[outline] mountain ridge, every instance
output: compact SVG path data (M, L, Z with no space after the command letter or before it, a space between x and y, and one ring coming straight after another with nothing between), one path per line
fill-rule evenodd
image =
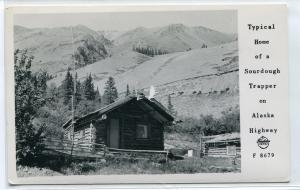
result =
M27 48L36 56L33 65L36 72L40 67L55 74L53 79L48 82L49 86L52 83L60 85L65 76L66 69L74 64L72 59L73 51L80 47L85 54L80 54L79 59L90 58L88 64L84 61L76 70L79 80L83 81L88 73L92 75L95 86L99 88L100 93L103 94L103 88L108 77L113 76L116 82L116 86L122 97L128 84L130 89L140 90L147 94L150 86L155 86L158 92L155 98L167 106L167 96L171 95L175 107L182 115L200 117L198 115L212 113L217 116L226 108L238 105L238 61L238 47L236 34L226 34L201 26L191 27L180 24L174 24L161 27L151 28L139 27L125 32L107 31L95 31L84 26L54 28L50 29L30 29L20 26L15 26L15 48ZM158 50L166 50L166 54L147 54L142 51L138 52L133 48L135 46L158 52ZM73 41L71 28L73 30ZM190 98L190 102L185 102ZM219 102L224 105L219 106Z
M139 27L128 31L124 33L115 39L115 43L122 47L143 46L147 47L148 46L159 49L165 50L169 52L175 52L186 51L192 49L201 48L204 44L208 46L213 46L234 41L236 39L234 34L230 35L201 26L191 27L181 24L172 24L162 27L149 28Z
M95 44L100 44L108 49L112 44L110 41L96 32L82 25L79 25L72 27L40 28L29 29L25 27L19 26L15 26L14 31L14 41L15 49L28 49L28 52L35 57L32 67L34 71L42 70L46 70L52 74L56 74L58 72L65 71L73 61L72 55L74 55L73 48L75 52L78 47L82 46L85 41L89 41Z

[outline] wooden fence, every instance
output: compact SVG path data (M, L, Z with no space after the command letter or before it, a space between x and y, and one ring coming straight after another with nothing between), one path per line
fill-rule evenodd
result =
M121 158L147 159L153 158L158 156L160 160L162 159L167 161L168 157L168 151L142 150L119 149L107 147L105 144L101 144L93 143L88 144L84 142L78 142L74 143L70 140L64 140L49 138L44 140L45 147L46 153L53 154L57 153L59 154L63 154L67 156L86 159L91 158L104 158L110 156Z
M115 157L128 159L145 160L161 161L166 162L168 161L168 151L147 150L138 150L126 149L108 148L108 152L114 156Z
M64 140L49 138L48 138L44 140L44 142L46 151L53 151L64 154L76 157L98 158L104 157L107 152L107 147L103 144L98 144L94 143L92 144L76 143L76 144L69 140Z
M240 156L241 151L240 148L241 147L236 147L236 155L232 155L228 154L228 148L208 148L208 149L205 153L206 156L222 157Z

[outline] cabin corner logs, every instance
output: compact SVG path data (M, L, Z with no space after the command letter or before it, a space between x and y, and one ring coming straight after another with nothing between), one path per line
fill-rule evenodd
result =
M130 154L136 156L149 157L149 155L160 154L167 157L175 153L164 146L164 126L174 121L172 116L159 102L154 99L149 99L142 97L131 96L126 97L96 111L79 118L74 118L74 126L73 120L69 120L63 127L65 131L63 139L72 141L74 147L84 147L91 152L101 151L105 153L106 151L120 154ZM205 137L201 137L200 142L200 147L192 149L188 151L183 151L188 157L193 156L237 157L240 157L240 138L239 133L232 133ZM179 156L183 159L183 154Z

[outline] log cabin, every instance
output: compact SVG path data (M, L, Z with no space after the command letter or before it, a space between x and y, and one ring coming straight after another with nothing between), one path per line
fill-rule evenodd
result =
M204 151L204 155L218 157L231 157L240 156L241 147L240 138L240 133L236 132L232 133L229 133L211 136L202 137L203 144L202 145L202 150Z
M174 119L172 115L167 110L163 105L153 98L149 99L142 94L136 95L138 96L131 95L116 101L115 102L86 115L72 119L63 125L65 139L72 140L76 144L82 144L90 145L95 143L99 144L103 144L110 148L121 149L148 150L164 150L164 126L171 124Z

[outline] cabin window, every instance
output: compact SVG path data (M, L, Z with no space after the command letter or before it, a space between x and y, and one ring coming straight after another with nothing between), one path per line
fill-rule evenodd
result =
M149 137L148 127L149 126L145 125L138 124L136 130L137 139L138 138L144 139Z

